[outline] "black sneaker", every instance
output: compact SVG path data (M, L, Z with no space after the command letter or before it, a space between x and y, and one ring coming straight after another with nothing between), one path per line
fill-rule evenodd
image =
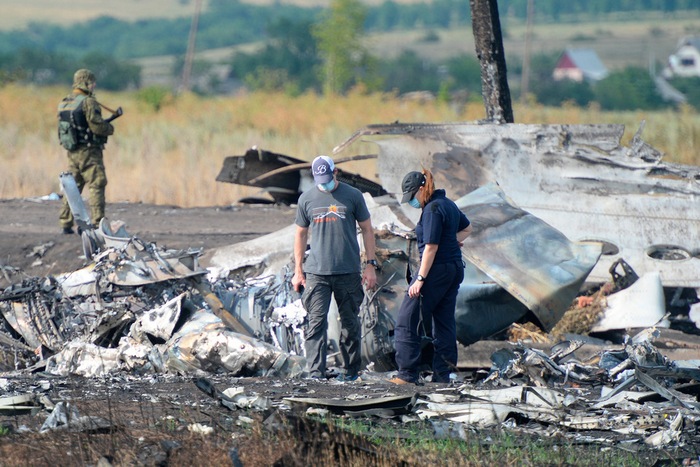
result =
M62 230L62 234L69 235L74 234L72 227L63 227Z

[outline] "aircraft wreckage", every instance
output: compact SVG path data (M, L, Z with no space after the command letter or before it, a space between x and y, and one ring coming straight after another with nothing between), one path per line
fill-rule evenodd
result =
M335 161L375 158L380 183L342 170L340 179L364 190L377 238L378 289L367 292L361 310L364 380L383 379L393 368L393 323L406 287L407 269L418 261L413 228L418 212L398 204L396 197L404 172L426 166L470 219L475 231L464 243L465 279L459 293L456 317L458 341L465 347L528 320L553 335L568 315L572 321L590 321L582 333L649 328L598 348L593 357L579 358L586 336L577 334L553 346L499 345L481 366L480 389L463 384L454 395L435 393L423 398L380 398L358 403L308 398L286 398L286 405L345 414L381 413L432 419L444 436L463 437L466 426L505 426L523 420L565 431L570 439L593 443L584 430L607 431L638 436L649 446L679 445L700 421L697 382L700 377L697 358L671 360L652 344L669 324L668 306L684 308L691 321L700 323L697 292L700 287L700 168L663 163L659 154L636 135L630 147L621 147L622 126L592 125L391 124L365 127L336 149L337 153L361 137L376 139L378 155L352 157ZM291 287L294 227L209 252L209 268L200 267L201 250L168 250L130 235L122 223L105 219L92 229L86 209L67 176L61 175L71 207L82 228L83 251L90 262L85 268L58 276L25 279L0 293L0 363L18 373L40 371L56 375L100 376L116 372L249 376L303 377L305 310ZM254 148L242 156L227 158L217 180L261 187L275 202L293 204L304 189L313 186L308 162ZM337 365L338 319L332 303L329 322L329 369ZM228 407L240 407L240 400L213 389L201 378L196 385ZM24 410L11 398L0 399L0 411ZM592 320L581 306L600 307ZM590 294L592 284L604 285Z
M379 184L357 174L341 171L341 179L365 190L377 236L378 256L382 266L376 291L368 291L362 310L364 362L377 372L393 370L393 325L406 285L406 269L417 261L413 227L418 211L399 205L395 197L405 171L423 166L432 170L436 179L472 221L475 231L462 248L468 271L458 297L457 321L459 342L466 346L499 332L518 321L534 321L543 331L551 332L586 285L614 280L618 292L639 278L636 291L622 290L610 297L609 314L598 320L598 330L666 325L664 289L674 291L672 298L697 314L697 290L700 285L699 236L690 234L700 227L700 168L663 163L659 153L635 136L630 147L620 146L623 127L614 125L506 125L457 123L372 125L361 130L334 150L338 153L361 137L371 137L380 149L378 155L350 157L345 160L376 157ZM245 374L303 375L304 311L291 285L293 226L260 238L215 250L207 270L198 265L201 251L168 251L129 235L124 227L104 219L97 229L83 229L84 254L93 261L87 268L57 277L25 280L0 294L0 345L25 353L27 359L15 358L15 367L43 367L59 374L75 373L91 375L113 370L194 372L229 371ZM293 203L300 192L312 184L307 162L255 148L243 156L227 158L217 180L262 187L279 202ZM625 309L639 296L645 312L637 311L632 320ZM328 343L335 349L339 331L331 318ZM78 219L88 215L77 198L70 204Z

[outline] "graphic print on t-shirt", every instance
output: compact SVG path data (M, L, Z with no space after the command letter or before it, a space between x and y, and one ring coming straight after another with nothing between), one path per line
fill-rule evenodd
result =
M336 220L340 219L345 219L346 215L346 207L342 205L336 205L334 204L327 207L321 207L313 208L312 213L313 222L317 223L338 221Z

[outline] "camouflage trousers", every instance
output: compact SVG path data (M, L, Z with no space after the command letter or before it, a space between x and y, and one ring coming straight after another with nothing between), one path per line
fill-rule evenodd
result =
M103 159L102 149L97 146L79 148L75 151L68 152L69 170L72 174L81 193L86 185L89 196L90 218L92 224L96 226L104 216L105 208L105 188L107 184L107 179ZM71 228L74 223L74 218L67 201L65 196L59 218L61 228Z

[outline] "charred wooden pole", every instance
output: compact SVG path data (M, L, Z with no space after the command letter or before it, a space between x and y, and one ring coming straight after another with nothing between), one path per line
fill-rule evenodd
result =
M476 53L480 63L482 87L482 94L484 101L488 120L499 123L514 123L511 99L507 78L506 62L504 53L497 0L470 0L472 23Z

